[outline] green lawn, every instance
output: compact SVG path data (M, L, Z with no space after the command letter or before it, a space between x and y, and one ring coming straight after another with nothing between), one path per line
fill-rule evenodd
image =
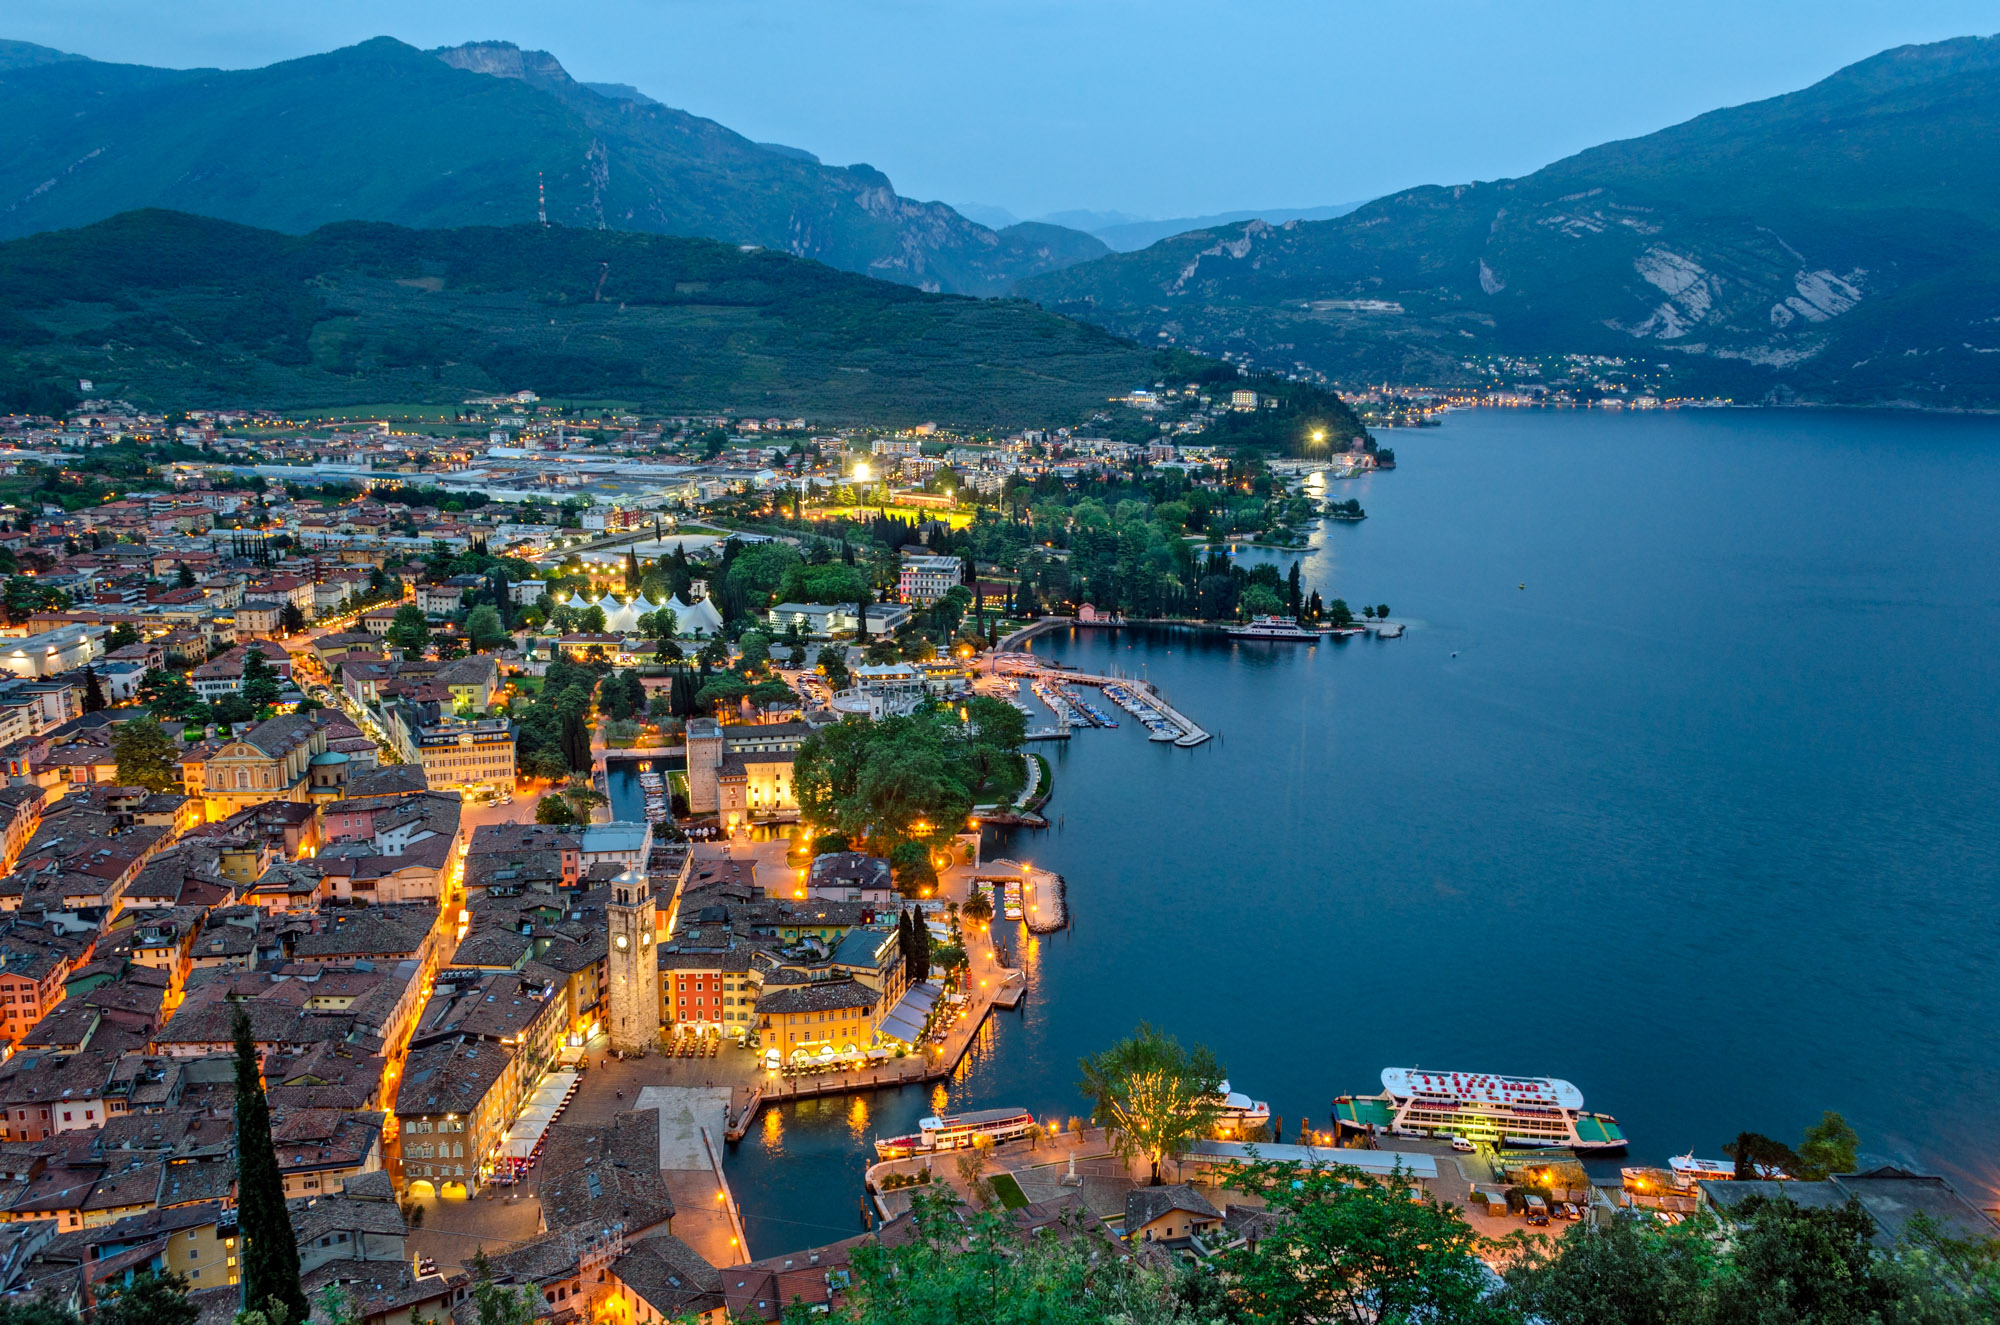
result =
M1024 1208L1029 1202L1018 1182L1011 1174L1002 1173L990 1179L990 1184L1004 1207L1009 1210Z

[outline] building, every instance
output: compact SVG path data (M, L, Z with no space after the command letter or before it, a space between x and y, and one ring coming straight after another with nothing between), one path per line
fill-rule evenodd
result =
M1742 1203L1755 1197L1789 1201L1802 1207L1839 1209L1852 1201L1858 1203L1875 1223L1874 1243L1887 1253L1901 1246L1920 1221L1944 1237L1982 1244L2000 1239L2000 1222L1958 1194L1943 1177L1919 1174L1889 1165L1854 1174L1835 1175L1818 1182L1757 1180L1699 1181L1698 1204L1729 1223Z
M15 641L0 641L0 669L16 676L32 678L48 677L80 667L103 655L103 641L110 628L96 625L69 625L25 637Z
M213 822L226 819L245 808L273 800L305 801L311 759L326 752L326 730L307 716L295 714L274 717L223 743L204 764L202 793L207 820Z
M767 1055L776 1054L781 1062L796 1062L817 1057L855 1057L864 1053L875 1043L875 1013L880 1001L875 992L854 979L826 979L773 987L770 983L755 1005L758 1035Z
M203 701L212 703L223 696L241 692L244 667L251 652L257 652L281 680L290 680L292 673L292 659L282 648L238 645L218 657L195 668L190 677L191 684Z
M614 879L606 909L609 938L607 958L607 1033L614 1051L642 1054L656 1047L660 1025L659 968L653 945L656 932L655 902L644 869L633 866Z
M721 725L711 719L694 719L687 724L689 808L692 815L735 815L739 819L796 817L798 808L792 772L797 747L813 729L803 722Z
M471 1196L479 1189L482 1158L493 1153L511 1122L512 1091L507 1088L514 1056L507 1048L476 1039L443 1041L410 1051L394 1104L400 1130L401 1173L406 1197Z
M1223 1215L1204 1197L1186 1183L1136 1188L1127 1193L1124 1229L1127 1240L1134 1243L1177 1243L1213 1234L1223 1227Z
M251 637L271 638L276 636L281 628L284 607L290 604L261 599L244 601L234 611L236 634L239 639Z
M964 578L964 563L957 556L920 555L906 554L903 558L898 582L899 598L906 604L932 605L944 597L952 588L961 586Z
M417 733L417 754L429 787L436 791L456 791L488 789L511 793L515 782L515 742L511 723L506 718L469 721L446 719L420 726Z
M810 866L804 898L812 899L872 903L885 906L897 904L899 898L889 861L852 851L823 854L815 857Z

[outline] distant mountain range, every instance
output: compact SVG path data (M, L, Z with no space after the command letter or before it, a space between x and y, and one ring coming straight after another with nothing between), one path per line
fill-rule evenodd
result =
M1497 357L1542 357L1547 375L1587 385L1593 367L1560 356L1603 356L1663 367L1677 390L1762 399L2000 407L2000 39L1970 38L1888 51L1790 95L1711 113L1646 137L1595 147L1520 179L1404 190L1333 220L1219 225L1023 282L1022 294L1131 337L1217 352L1230 348L1266 367L1324 372L1345 381L1480 383Z
M1358 209L1360 202L1301 209L1291 208L1250 209L1206 215L1163 219L1146 218L1123 212L1076 210L1052 213L1036 218L1035 222L1088 232L1116 252L1133 252L1174 235L1257 218L1276 225L1293 220L1320 220L1338 217ZM1006 208L991 204L966 203L955 205L960 214L990 227L1014 226L1023 223Z
M84 377L100 392L159 409L228 404L281 408L431 402L530 387L545 395L704 410L805 414L819 421L906 424L929 420L978 428L1070 424L1161 373L1167 356L1018 301L931 294L769 251L691 238L566 227L419 229L347 221L299 237L181 213L150 210L0 244L0 408L59 409Z
M1018 278L1106 254L1107 246L1088 234L1040 223L990 230L942 205L900 197L884 174L866 165L830 167L800 149L754 143L714 122L668 107L628 86L577 84L549 54L484 42L429 53L382 37L357 46L248 71L170 70L97 62L14 41L0 47L0 238L86 224L139 206L166 207L299 234L335 220L367 219L417 226L508 225L536 219L538 179L546 189L548 218L559 225L699 236L762 246L922 288L978 294L1004 294Z

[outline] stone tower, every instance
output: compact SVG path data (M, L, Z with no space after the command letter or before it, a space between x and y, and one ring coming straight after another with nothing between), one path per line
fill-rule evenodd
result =
M609 937L607 959L607 1033L612 1049L626 1054L644 1053L656 1047L660 1023L658 959L655 947L655 904L645 871L632 865L614 879L607 914Z
M692 718L686 724L685 738L689 812L693 815L713 814L719 812L720 802L717 774L724 757L724 738L719 724L713 718Z

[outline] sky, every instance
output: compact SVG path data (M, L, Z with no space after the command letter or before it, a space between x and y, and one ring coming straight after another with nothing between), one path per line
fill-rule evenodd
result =
M1307 207L1362 200L1412 185L1517 176L1594 143L1650 132L1704 111L1798 89L1853 61L1897 45L2000 32L2000 0L1581 0L1238 0L574 0L566 4L447 0L9 0L0 10L0 34L100 59L179 67L254 67L386 34L425 48L495 38L552 52L579 81L622 82L756 139L805 147L832 164L871 163L917 199L996 205L1024 218L1075 208L1166 218L1252 208Z

